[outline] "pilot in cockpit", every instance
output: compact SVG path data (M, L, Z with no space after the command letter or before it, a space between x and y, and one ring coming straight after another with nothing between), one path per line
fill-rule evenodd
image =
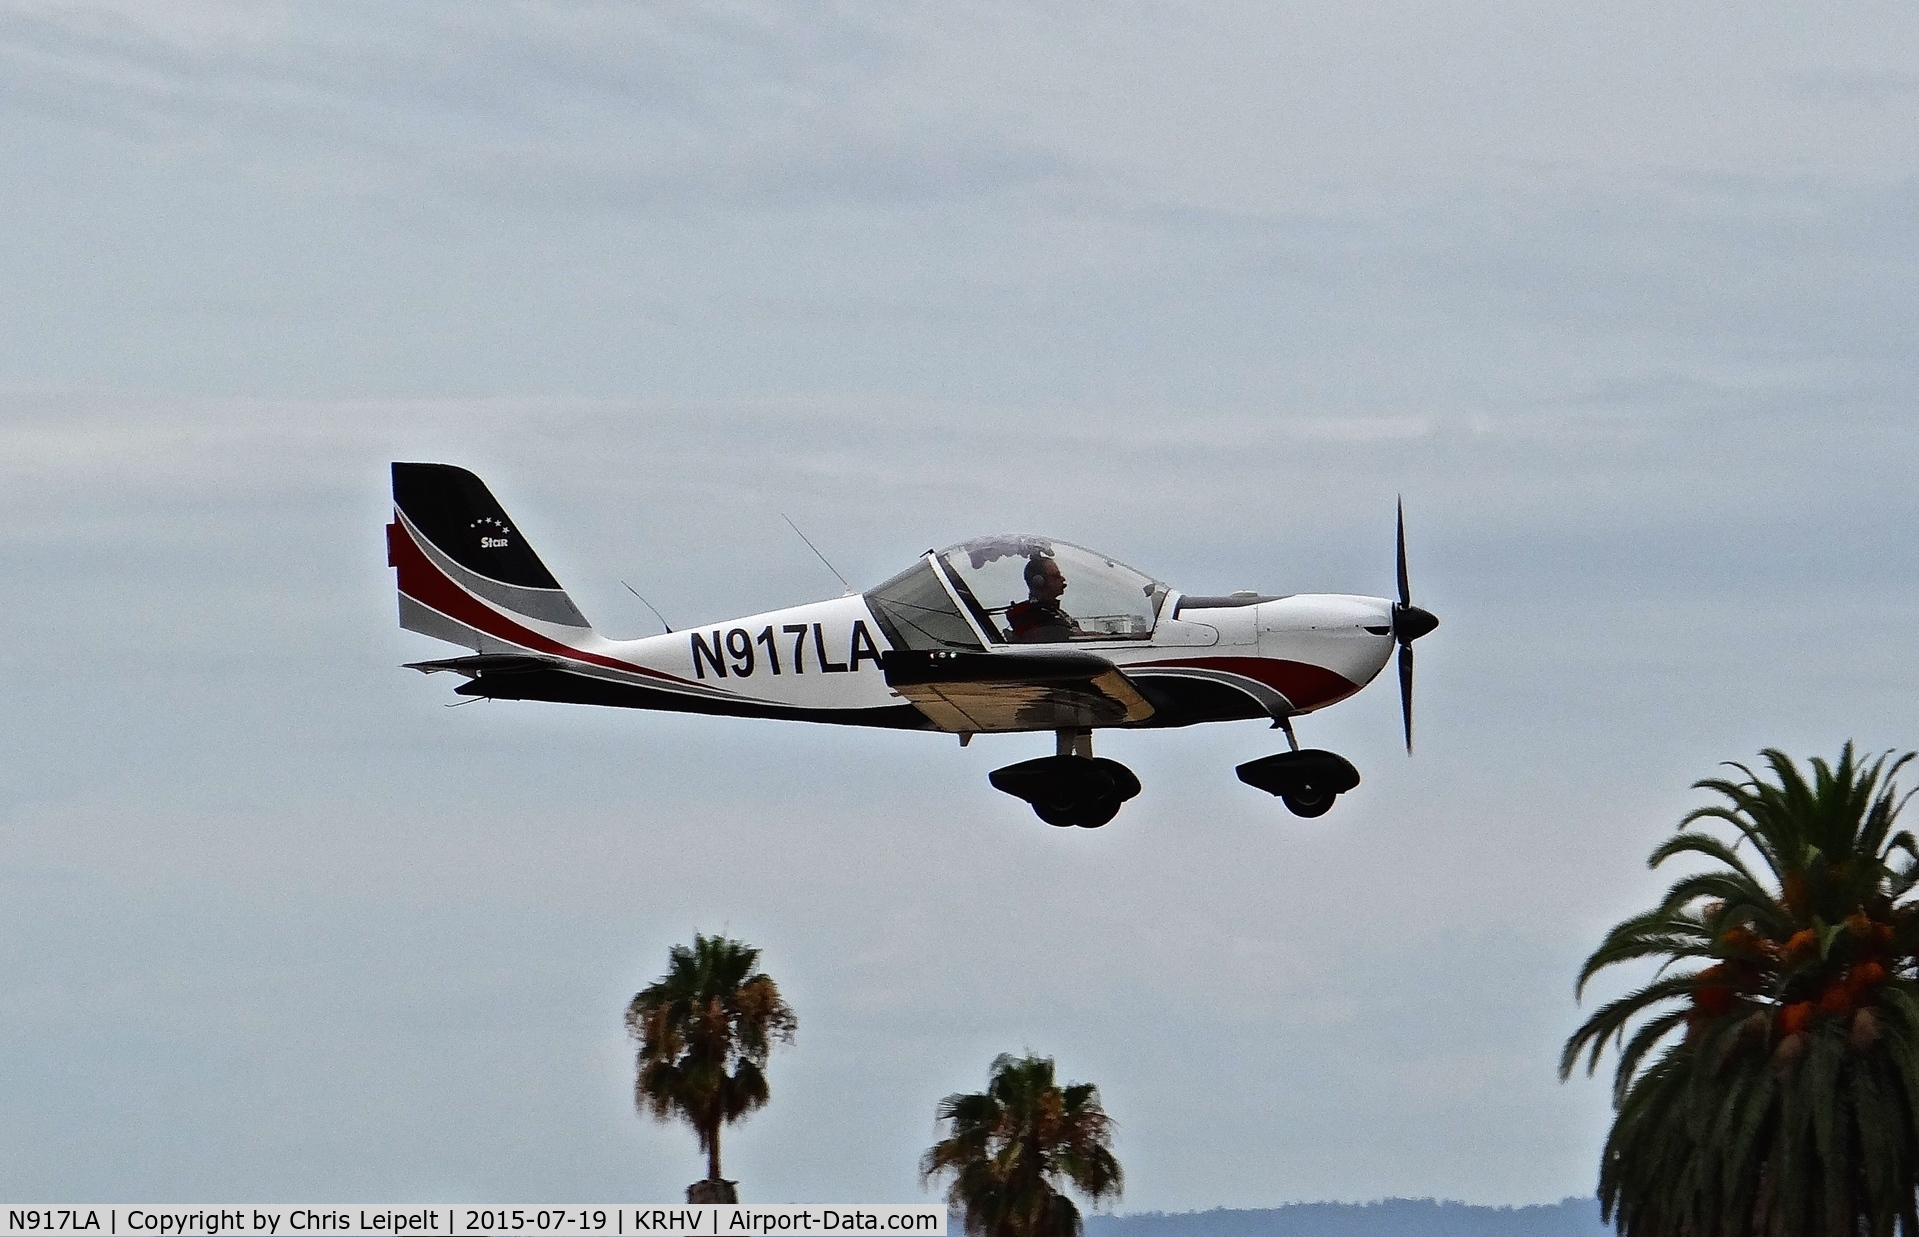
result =
M1065 642L1082 633L1075 620L1062 609L1060 601L1067 584L1057 560L1049 556L1034 554L1027 559L1023 574L1029 593L1028 600L1014 604L1005 611L1011 640L1021 642Z

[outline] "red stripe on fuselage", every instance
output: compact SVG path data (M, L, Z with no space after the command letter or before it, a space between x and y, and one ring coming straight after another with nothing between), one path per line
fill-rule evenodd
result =
M1324 667L1290 660L1249 657L1205 657L1163 661L1130 663L1121 666L1122 671L1189 668L1212 670L1250 678L1278 691L1297 709L1306 710L1321 707L1351 695L1359 690L1359 685Z
M495 638L518 645L529 650L630 673L645 675L678 684L688 681L656 669L578 650L527 628L493 610L449 578L422 552L411 533L396 520L389 535L389 561L397 569L399 591L412 599Z

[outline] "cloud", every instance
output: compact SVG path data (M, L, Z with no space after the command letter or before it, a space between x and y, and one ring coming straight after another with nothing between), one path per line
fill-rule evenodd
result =
M103 128L140 142L155 156L236 164L322 192L329 173L341 177L334 192L414 192L421 186L522 203L646 213L692 207L793 208L817 199L894 203L996 192L1061 175L1059 158L1035 147L865 106L860 79L885 57L888 35L875 24L832 9L525 7L479 15L458 6L425 6L403 14L360 6L316 12L210 6L180 14L128 5L18 13L0 24L0 51L17 79L11 106L30 115Z
M1388 17L1341 9L1192 11L1138 6L1097 25L1005 4L927 15L826 5L519 5L479 12L458 5L151 5L17 6L0 22L0 59L9 65L14 113L120 133L153 157L234 167L311 192L410 198L449 190L482 201L646 214L679 209L792 210L823 202L886 204L1067 191L1125 202L1254 213L1361 203L1376 195L1533 180L1544 167L1596 184L1652 172L1833 177L1844 183L1886 185L1919 171L1899 151L1868 139L1848 93L1780 83L1896 81L1899 38L1864 13L1801 31L1790 11L1761 5L1726 23L1646 4L1640 14L1512 16L1462 4ZM1709 58L1698 49L1732 42L1742 54ZM1857 45L1869 29L1881 40L1876 51Z

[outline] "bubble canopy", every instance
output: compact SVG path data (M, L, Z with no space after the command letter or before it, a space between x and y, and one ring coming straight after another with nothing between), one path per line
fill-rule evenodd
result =
M1150 636L1168 586L1103 554L1065 541L1028 534L1003 534L964 542L927 555L920 563L865 595L896 644L911 648L980 647L975 627L994 643L1066 643L1144 639Z

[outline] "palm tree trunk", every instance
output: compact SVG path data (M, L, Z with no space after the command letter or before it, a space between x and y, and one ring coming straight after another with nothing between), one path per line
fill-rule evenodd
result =
M710 1132L708 1143L708 1180L721 1180L720 1141L720 1126L717 1122Z

